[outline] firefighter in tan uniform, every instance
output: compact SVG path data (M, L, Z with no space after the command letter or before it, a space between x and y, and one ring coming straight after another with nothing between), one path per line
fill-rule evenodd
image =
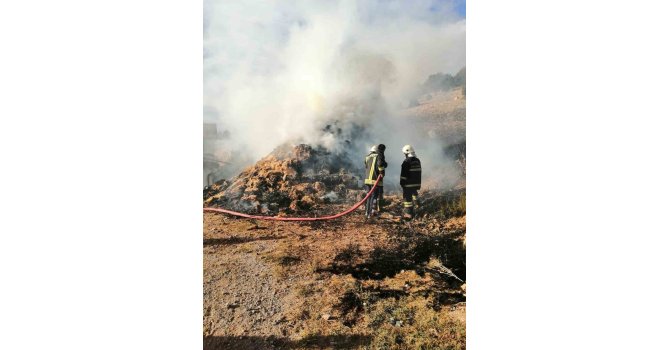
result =
M406 158L401 165L400 184L403 190L403 215L406 220L413 220L415 213L415 206L418 200L418 191L421 187L421 162L416 156L414 149L411 145L406 145L401 149Z
M369 218L380 212L383 195L383 178L387 164L384 157L385 145L383 144L371 147L369 154L366 156L365 161L366 170L364 182L368 192L371 190L380 175L382 176L373 194L368 199L366 202L366 217Z

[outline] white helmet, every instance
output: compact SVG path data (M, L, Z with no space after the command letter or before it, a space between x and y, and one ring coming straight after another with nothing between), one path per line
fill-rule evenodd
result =
M370 148L370 152L377 152L378 150L378 149L377 145L375 145Z
M405 145L402 149L403 154L408 155L412 155L412 156L416 153L411 145Z

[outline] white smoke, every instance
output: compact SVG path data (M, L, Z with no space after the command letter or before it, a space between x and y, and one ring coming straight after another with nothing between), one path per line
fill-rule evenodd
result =
M457 15L452 1L227 1L205 0L204 8L204 105L219 125L231 133L225 147L258 160L279 145L288 142L322 145L334 151L343 151L343 146L357 150L356 161L361 161L370 145L380 143L387 144L387 161L397 168L402 160L400 149L406 143L416 144L418 155L438 156L442 152L440 143L429 143L396 113L414 96L417 87L431 74L438 72L454 74L465 65L465 20Z

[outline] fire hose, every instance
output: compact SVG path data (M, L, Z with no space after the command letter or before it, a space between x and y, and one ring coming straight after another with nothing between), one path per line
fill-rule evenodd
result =
M294 217L263 216L246 214L225 209L210 207L203 207L204 211L224 213L227 214L246 218L262 220L287 221L313 221L330 220L338 218L348 214L352 212L365 203L375 190L379 181L384 177L380 174L379 176L371 189L363 199L347 210L343 212L334 215L322 217L301 217L303 218Z

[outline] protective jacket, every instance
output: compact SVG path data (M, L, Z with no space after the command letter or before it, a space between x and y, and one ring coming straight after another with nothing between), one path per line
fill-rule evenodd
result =
M366 172L365 183L367 185L374 185L379 175L385 175L385 168L387 167L387 163L385 161L384 153L370 152L365 159ZM379 181L378 186L383 188L383 179Z
M403 188L414 189L419 190L421 186L421 163L419 159L415 157L406 157L402 164L401 169L400 180L400 184Z

